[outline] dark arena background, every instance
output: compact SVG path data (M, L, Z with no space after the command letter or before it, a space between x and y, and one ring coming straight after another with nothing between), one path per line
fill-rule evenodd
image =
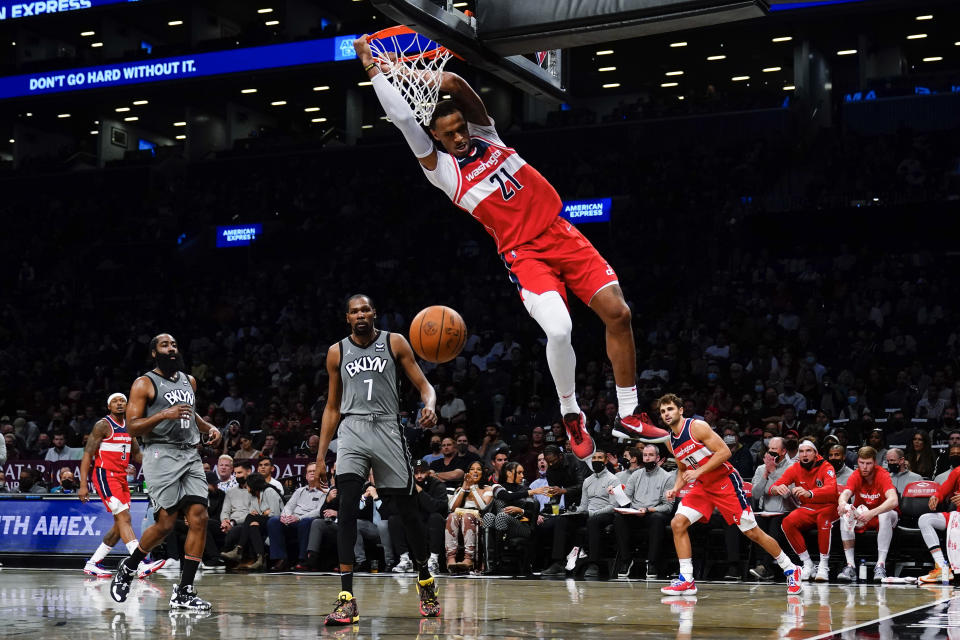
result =
M960 5L950 0L257 0L0 0L0 589L0 637L53 639L240 638L959 638L960 598L935 564L928 511L952 521L960 466L960 301L957 236L960 207ZM663 595L680 570L669 521L678 504L653 490L658 519L578 505L581 484L598 474L570 454L543 338L485 229L428 182L396 127L387 119L352 46L355 37L404 24L458 54L446 68L467 80L487 106L501 137L556 188L569 218L613 266L632 314L640 408L660 424L655 399L669 392L682 397L684 415L706 421L727 444L759 523L797 564L826 568L793 596L778 565L718 515L690 527L697 595ZM470 334L460 355L445 365L419 361L436 393L440 423L431 431L416 427L419 394L403 380L399 422L412 456L448 470L480 457L486 478L516 460L529 486L553 486L562 469L567 496L538 496L521 527L504 530L482 521L473 547L433 537L442 616L420 618L415 579L384 502L365 499L363 547L354 578L360 621L344 627L323 626L340 590L335 536L305 536L324 527L247 527L259 544L238 545L222 525L242 465L278 480L286 503L307 480L328 392L327 349L348 334L344 300L361 291L375 301L378 329L406 334L417 311L442 304L460 312ZM83 572L113 522L91 483L88 503L77 498L83 448L113 393L130 395L132 382L154 366L149 341L160 332L172 333L197 384L195 412L224 433L222 444L198 446L209 471L209 532L196 584L211 611L175 612L167 604L183 564L183 524L150 553L164 568L134 584L124 604L110 598L111 574L128 551L121 542L100 563L100 577ZM768 490L794 459L806 438L843 481L860 473L863 445L873 447L896 488L898 521L891 540L871 531L856 535L852 568L835 522L829 558L820 556L815 525L804 531L810 556L801 557L782 532L785 515L804 506ZM577 399L616 484L663 470L672 488L677 466L664 445L648 447L613 436L618 400L601 320L571 294ZM153 520L139 463L129 470L130 516L137 537ZM320 491L323 508L300 520L336 528L336 492ZM559 463L548 472L539 454L560 447ZM441 485L436 530L448 518Z

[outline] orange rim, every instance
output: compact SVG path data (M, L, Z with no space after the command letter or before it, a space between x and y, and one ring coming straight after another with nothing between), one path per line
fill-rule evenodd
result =
M449 54L462 60L462 58L445 47L417 33L408 27L400 25L383 29L367 36L366 38L367 42L374 40L383 40L400 35L413 35L424 38L436 44L436 48L422 52L416 55L399 57L396 62L411 62L421 59L432 59L440 55ZM373 57L380 62L392 62L375 56Z

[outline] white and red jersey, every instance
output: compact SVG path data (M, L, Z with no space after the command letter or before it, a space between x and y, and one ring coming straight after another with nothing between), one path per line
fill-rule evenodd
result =
M686 418L681 431L678 435L671 434L671 445L676 459L691 469L697 469L706 465L714 453L704 444L693 436L692 431L693 418ZM700 477L698 481L705 484L716 481L722 481L733 473L739 475L729 462L725 462L717 468Z
M102 440L94 461L94 467L103 469L109 472L121 473L125 476L127 467L131 459L132 438L127 431L124 419L123 424L116 423L110 415L105 418L111 429L111 434Z
M467 123L471 139L471 150L467 157L458 159L441 150L437 151L437 168L432 171L423 168L429 181L444 192L455 204L469 213L481 223L496 242L498 252L502 254L537 237L549 227L562 209L562 201L553 186L535 169L524 161L514 149L506 146L497 133L492 120L488 126Z

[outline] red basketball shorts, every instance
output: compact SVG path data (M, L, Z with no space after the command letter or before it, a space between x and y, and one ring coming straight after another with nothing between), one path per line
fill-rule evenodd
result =
M809 506L801 506L789 513L782 522L782 529L788 541L797 554L807 550L803 532L815 527L818 531L818 546L821 553L829 555L832 525L839 518L836 504L815 507Z
M588 305L596 293L607 286L618 282L616 273L590 242L568 220L558 217L544 232L532 240L501 255L510 273L510 278L517 286L522 298L525 291L536 294L542 294L549 291L557 291L567 302L566 289L570 289L576 297Z
M99 467L94 467L92 481L107 511L115 515L129 508L131 500L126 474L121 474L109 471Z
M718 480L711 480L708 484L698 481L682 499L678 511L694 522L700 518L691 518L691 511L695 512L705 519L709 519L716 508L727 524L737 524L742 530L748 530L757 525L740 476L734 472Z

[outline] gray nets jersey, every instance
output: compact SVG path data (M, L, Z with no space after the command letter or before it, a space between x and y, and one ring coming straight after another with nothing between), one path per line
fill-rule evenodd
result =
M145 417L149 417L173 405L187 404L195 408L195 394L187 374L181 371L177 373L175 380L170 380L150 370L145 376L153 383L155 390L155 399L146 409ZM196 421L195 411L189 419L163 420L142 438L144 445L157 444L196 445L200 440L200 434Z
M342 384L342 394L340 406L341 415L391 415L395 416L399 414L399 393L396 361L389 342L389 331L380 331L376 339L365 347L358 346L349 337L340 341L340 373Z

